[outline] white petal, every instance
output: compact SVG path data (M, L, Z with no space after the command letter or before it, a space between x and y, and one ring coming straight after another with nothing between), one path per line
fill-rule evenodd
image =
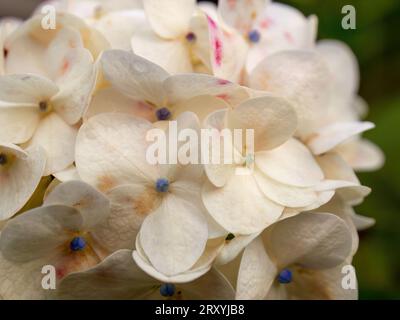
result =
M0 77L0 100L7 102L22 104L24 106L35 106L39 107L39 102L43 101L47 101L59 91L56 85L51 81L45 78L29 74L14 74Z
M295 208L296 207L305 207L310 205L317 201L317 195L316 191L311 188L301 188L285 185L273 180L263 173L256 170L255 174L255 178L260 189L265 195L267 197L273 201L283 206Z
M92 300L105 299L137 299L142 298L153 291L153 287L159 283L157 280L153 279L141 270L135 263L132 258L132 250L119 250L108 257L99 264L93 268L83 272L71 274L62 280L57 291L57 298L66 299L88 299Z
M245 34L250 31L257 18L259 13L267 6L269 1L265 0L252 0L244 2L245 1L227 0L220 0L218 7L219 13L224 21L231 26Z
M335 78L334 79L335 83L341 87L343 93L355 94L358 90L359 84L359 68L356 56L354 54L348 46L343 42L332 40L322 40L317 43L316 49L323 57L327 63L332 74Z
M231 262L238 257L241 252L257 237L258 237L260 233L254 233L246 236L240 235L235 235L234 239L227 241L223 248L219 254L216 260L216 265L220 266L225 265Z
M190 54L184 39L169 40L165 40L159 37L151 30L144 29L134 34L131 41L132 48L135 54L147 59L163 68L167 71L172 74L190 72L193 70Z
M162 202L159 208L146 218L141 228L140 237L140 241L144 251L155 268L162 273L168 276L172 276L189 270L195 263L203 253L208 236L207 222L202 211L196 206L186 200L171 194L170 193Z
M302 136L312 133L319 124L318 118L326 112L324 106L329 105L331 80L331 76L328 68L322 58L318 54L307 51L283 51L267 57L255 68L250 77L250 87L256 89L271 92L289 99L293 104L298 116L299 122L298 133Z
M211 215L220 225L228 231L234 234L240 234L247 235L261 231L277 220L283 211L283 207L267 199L258 188L253 176L249 175L233 175L224 187L220 188L216 188L209 182L205 183L202 196L204 204Z
M92 232L93 237L97 239L103 246L111 252L121 249L133 249L137 235L144 220L159 203L158 196L155 191L141 184L132 184L128 185L123 185L112 189L107 192L107 196L111 203L110 214L105 221L96 227Z
M72 165L70 166L64 170L54 173L53 174L54 177L61 182L65 182L73 180L81 180L78 173L76 168L75 165Z
M160 107L165 100L165 96L162 86L163 81L168 77L168 73L155 64L132 53L119 50L111 50L105 52L102 57L102 65L105 78L118 90L127 96L137 100L149 101Z
M77 129L68 125L59 115L53 112L51 113L40 121L37 129L32 139L29 143L31 145L40 145L45 151L47 156L46 167L44 175L49 175L55 172L61 171L69 166L74 162L75 144Z
M260 300L265 298L278 272L277 267L266 252L263 243L262 238L258 237L250 243L250 244L245 250L243 254L239 271L237 283L236 299L241 300Z
M277 263L279 267L283 268L291 264L296 263L308 268L317 269L331 268L340 264L349 256L351 250L352 240L351 234L345 222L341 219L334 215L326 213L302 213L292 218L286 219L275 224L264 234L267 252Z
M0 107L0 132L1 140L13 142L18 144L27 142L33 135L38 125L40 118L39 112L35 108L29 107Z
M308 145L314 154L319 155L328 151L332 149L336 146L350 138L361 133L371 129L375 127L374 123L368 122L343 122L341 123L335 123L329 126L317 130L307 142Z
M152 127L150 123L144 120L127 115L121 114L100 114L89 119L81 128L77 137L76 150L76 156L75 160L79 175L85 181L95 186L100 190L104 192L113 188L119 185L135 182L152 182L158 175L156 168L150 165L146 159L146 151L148 146L146 142L146 134Z
M117 91L117 89L110 87L106 87L95 92L90 105L87 111L84 116L84 121L98 114L105 113L126 113L134 116L141 117L153 123L156 119L156 109L152 106L141 101L137 101L124 95Z
M241 104L231 112L228 112L228 127L232 129L242 129L244 132L247 128L254 130L254 149L256 152L275 148L288 140L295 132L297 125L297 119L295 111L287 100L278 97L270 96L256 98L247 100Z
M104 221L108 216L110 212L110 201L105 196L89 185L81 181L70 181L58 185L47 197L43 205L63 205L74 208L80 212L83 218L83 221L85 228L92 228L96 225Z
M277 181L286 184L299 187L310 187L319 183L324 177L322 171L313 157L311 153L302 143L295 139L289 139L286 143L275 149L269 151L259 152L256 154L255 161L258 168L265 174Z
M54 205L55 206L40 207L27 212L9 221L1 232L1 238L0 246L3 256L8 260L22 263L50 255L54 255L57 250L62 250L62 244L68 244L68 240L72 240L73 232L79 231L82 225L83 221L81 216L77 210L66 206Z
M0 220L5 220L11 217L22 208L33 194L39 184L44 171L46 160L44 152L41 148L34 147L26 149L26 152L16 146L2 143L0 146L0 153L6 152L8 156L15 157L8 168L3 168L0 165L0 178L2 189L0 196Z
M171 76L165 80L164 85L165 90L168 96L168 101L172 104L182 103L190 99L198 96L207 95L214 96L234 105L248 98L248 95L244 88L239 85L223 79L204 74L180 74Z
M341 144L334 149L345 159L345 161L348 163L357 171L372 171L380 169L384 164L385 160L385 156L381 149L376 145L368 140L362 139L358 139L354 141L349 141Z
M146 15L154 31L160 36L167 39L173 39L179 36L184 35L187 31L189 26L189 22L195 8L195 0L171 0L167 2L164 0L145 0L143 4Z
M375 225L376 222L375 219L369 217L363 216L356 214L355 213L352 217L352 219L358 231L362 231L367 229Z
M118 11L109 13L102 17L97 21L95 22L94 27L101 32L110 43L113 49L131 50L130 40L133 35L137 30L140 25L146 23L146 18L142 10L125 10L123 11Z
M88 50L84 49L75 49L68 51L63 60L62 73L57 82L59 84L60 90L58 94L52 98L52 103L56 111L61 115L66 122L72 125L77 123L81 118L89 105L92 92L94 89L96 78L96 73L92 57Z

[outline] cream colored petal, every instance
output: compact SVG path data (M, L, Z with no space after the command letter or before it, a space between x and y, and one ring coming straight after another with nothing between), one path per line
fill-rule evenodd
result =
M173 39L185 34L188 30L190 18L194 12L195 6L195 0L171 0L167 2L162 0L145 0L143 3L146 15L154 31L161 37L168 39Z
M294 50L279 52L267 57L256 67L250 76L249 84L252 89L264 90L288 98L293 104L298 116L299 123L298 134L303 137L312 133L320 124L319 120L326 112L325 106L329 105L331 89L331 76L329 70L322 57L317 54L310 51L299 51Z
M39 103L42 101L47 101L59 91L58 87L51 81L43 77L30 74L14 74L0 77L0 100L13 103L18 103L23 105L36 106L39 108Z
M81 181L69 181L59 185L49 194L44 203L44 205L62 205L72 207L79 211L83 218L84 228L90 229L103 222L108 216L110 212L110 202L107 197L89 185Z
M252 30L253 25L257 19L258 16L269 3L269 1L265 0L252 0L244 2L245 1L229 0L222 0L219 2L218 9L219 13L222 19L232 27L236 29L245 34Z
M254 130L254 152L272 149L281 145L285 142L296 132L297 122L296 112L288 101L279 97L268 96L256 98L247 100L241 104L231 112L228 112L227 119L229 129L240 129L244 131L247 129Z
M168 101L172 104L182 103L192 98L205 95L215 96L215 97L225 101L229 104L234 105L248 98L248 95L244 88L233 82L205 74L179 74L171 76L164 81L164 87L168 97Z
M141 101L137 101L124 95L119 92L114 88L109 87L100 90L95 93L93 97L90 105L87 111L84 116L84 120L86 121L90 118L98 114L105 113L126 113L135 116L143 118L153 123L156 119L156 109L152 106Z
M53 174L54 177L61 182L65 182L73 180L81 180L78 173L76 168L75 165L72 165L70 166L64 170L57 172Z
M119 91L131 98L137 100L149 101L158 106L161 106L165 100L165 95L162 87L163 81L168 77L168 73L160 67L155 64L132 53L120 50L110 50L103 54L101 62L105 78Z
M316 190L313 190L313 188L300 188L283 184L273 180L263 173L256 170L255 173L255 178L260 190L264 193L266 197L279 204L286 207L296 208L297 207L305 207L310 205L317 201L318 198Z
M71 274L61 281L56 297L62 299L96 300L133 299L140 299L154 290L153 287L159 284L158 280L153 279L143 272L135 263L132 258L132 250L119 250L112 254L99 264L93 268L86 271Z
M73 239L74 233L79 231L82 226L83 220L81 216L77 210L66 206L54 205L55 206L40 207L27 212L9 221L1 232L0 241L0 246L2 254L6 259L17 263L23 263L51 255L57 251L61 251L64 244L68 250L69 241Z
M321 169L311 153L302 143L295 139L291 139L277 148L269 151L257 152L255 159L255 163L260 170L271 178L281 183L293 186L302 187L309 187L317 185L324 177L323 173Z
M324 153L332 149L341 143L354 136L371 129L375 127L374 123L368 122L345 122L341 123L335 123L329 126L321 128L314 133L311 138L307 140L307 144L314 154L319 155Z
M47 157L44 175L49 175L64 169L71 165L74 161L75 155L75 143L77 132L78 130L74 127L70 126L57 114L53 112L48 115L40 121L37 129L29 143L31 145L39 145L45 150Z
M223 188L217 188L207 181L204 186L202 196L204 204L211 215L224 229L235 234L240 234L247 235L261 231L271 224L277 221L283 211L283 207L273 202L264 196L264 195L259 189L252 175L233 175Z
M107 196L111 203L110 214L104 222L97 226L92 232L92 236L107 249L112 252L122 249L133 249L137 235L144 220L152 211L154 207L159 206L159 201L158 196L155 190L140 184L132 184L128 185L124 185L114 188L107 192Z
M278 272L277 267L268 255L264 247L263 242L261 237L258 237L247 246L243 254L240 266L237 283L236 292L236 300L261 300L266 296Z
M140 235L140 241L144 251L156 270L167 276L173 276L189 270L201 256L204 250L208 236L207 222L204 215L203 211L192 203L184 199L173 194L169 194L163 200L158 208L146 218L142 225Z
M0 107L0 134L1 140L8 141L19 144L27 142L33 135L38 125L40 119L40 115L36 108L28 107Z
M267 252L280 268L284 268L294 263L296 263L306 268L319 269L332 268L342 263L349 255L351 251L352 241L352 236L346 224L343 220L332 214L324 213L302 213L294 217L280 221L269 228L263 235Z
M108 113L94 116L83 125L80 130L77 139L75 159L79 175L85 181L96 187L101 191L105 192L119 185L135 182L140 183L140 182L153 183L158 176L158 172L156 167L150 165L146 158L146 151L148 147L148 143L146 143L146 134L152 127L150 123L144 120L124 114L114 114Z
M142 29L135 33L131 39L131 43L134 53L160 66L168 72L172 74L192 72L193 68L189 50L184 39L165 40L159 37L152 31L148 29Z
M0 176L1 188L2 190L0 194L0 220L6 220L10 218L24 206L33 194L38 186L44 171L46 160L44 152L41 148L35 147L28 148L25 151L14 145L5 144L1 143L0 146L0 153L3 154L4 152L11 162L10 164L0 165Z
M89 51L85 49L74 49L67 52L64 57L61 67L61 75L56 82L59 84L60 89L59 93L53 97L51 101L56 111L68 124L73 125L79 121L88 107L90 102L92 93L94 89L96 78L96 72L92 57Z
M351 141L340 144L335 149L344 159L348 163L357 171L372 171L380 169L384 165L385 161L385 155L379 147L373 143L367 140L363 139L358 139L355 141Z

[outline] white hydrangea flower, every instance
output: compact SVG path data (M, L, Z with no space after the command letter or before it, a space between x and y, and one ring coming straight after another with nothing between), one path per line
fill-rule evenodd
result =
M224 29L212 18L197 8L195 0L171 0L167 2L159 0L144 0L144 7L149 23L143 25L141 29L134 33L132 40L132 48L135 53L156 63L164 68L172 74L197 71L204 73L210 73L222 78L234 81L239 79L241 71L246 59L247 47L242 38L233 30Z
M145 299L157 300L164 299L188 300L207 299L225 300L234 298L234 290L230 284L222 274L214 269L195 281L184 283L177 282L173 283L167 283L161 282L149 276L138 267L132 259L132 251L128 250L120 250L110 256L97 266L87 271L74 274L63 280L57 293L57 298L68 299ZM107 277L105 282L104 279L105 273Z
M132 53L119 50L109 50L104 53L101 60L102 69L105 78L109 84L105 84L102 88L96 91L93 99L85 118L87 119L96 114L108 112L120 112L127 113L142 117L150 121L168 120L177 118L182 112L191 111L195 113L202 119L215 110L226 108L226 101L235 103L248 97L247 92L237 84L218 78L203 74L191 74L169 75L164 69L153 63Z
M4 61L8 54L8 51L5 46L6 38L23 22L15 18L1 18L0 21L0 76L4 74Z
M96 236L96 227L109 215L109 200L103 195L85 183L78 181L71 181L58 186L47 197L43 206L24 213L9 221L5 226L0 235L0 247L1 251L0 262L0 294L8 299L22 298L27 299L43 298L46 293L41 287L41 280L44 275L40 272L44 266L51 265L55 267L58 281L71 273L85 270L97 264L110 254L102 245L102 239Z
M209 235L208 215L201 202L201 188L203 180L202 166L196 165L152 165L147 161L146 153L151 143L145 139L147 134L154 127L146 120L116 113L95 115L81 127L77 140L76 159L76 165L80 177L103 192L114 191L114 197L128 199L128 203L135 204L122 210L130 215L126 228L120 231L124 235L124 230L134 223L141 225L140 232L140 242L146 255L151 263L158 272L167 276L172 276L189 270L203 254ZM184 113L178 119L178 127L185 128L199 128L198 120L193 113Z
M1 187L0 198L0 222L4 221L10 218L20 210L34 193L40 181L44 171L46 162L46 157L44 151L39 147L31 147L24 150L17 146L9 143L0 142L0 183Z
M236 293L236 299L357 299L357 290L344 290L341 285L343 276L341 269L342 265L347 263L351 250L352 241L351 234L344 221L336 216L328 213L303 213L295 217L290 218L273 225L251 243L245 250L243 254L238 275Z
M289 102L285 99L273 96L265 96L245 101L232 110L216 111L206 119L207 126L220 130L227 128L232 129L254 129L254 170L248 175L237 174L236 170L246 165L247 150L236 150L238 146L233 146L243 160L237 164L229 165L222 160L220 165L209 164L205 166L209 181L203 189L203 200L206 207L215 220L228 231L236 235L247 235L259 232L278 220L287 208L291 208L294 213L314 209L329 201L333 197L335 189L345 186L354 185L346 182L326 180L322 171L310 151L298 140L292 137L297 127L297 120L296 113Z

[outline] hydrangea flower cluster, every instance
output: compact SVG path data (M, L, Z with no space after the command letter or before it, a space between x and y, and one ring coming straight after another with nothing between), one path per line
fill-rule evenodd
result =
M361 184L354 171L378 169L385 159L379 148L360 135L375 126L363 120L368 106L358 95L359 73L356 57L345 44L332 40L317 41L317 17L307 17L291 6L264 0L220 0L218 6L193 0L91 0L57 1L46 2L26 21L6 18L0 22L0 299L357 299L357 288L343 287L343 267L350 266L358 246L358 231L373 226L374 220L356 214L353 208L364 200L371 190ZM172 121L179 127L199 134L204 128L214 129L222 146L230 144L221 136L224 130L253 130L254 145L250 158L233 142L236 162L190 163L150 163L146 155L151 145L147 135L155 129L170 134ZM43 28L43 20L48 18L43 10L50 5L55 8L55 28ZM43 284L45 266L54 268L55 283L49 291ZM237 173L250 163L253 169L246 174Z

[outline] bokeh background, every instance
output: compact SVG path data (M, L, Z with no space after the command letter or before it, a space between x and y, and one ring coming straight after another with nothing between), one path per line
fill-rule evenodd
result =
M360 299L400 299L400 89L400 0L280 0L297 8L307 15L316 14L319 18L319 38L331 38L343 40L353 49L359 60L361 71L361 83L360 94L371 105L368 119L376 123L377 128L364 135L380 146L385 152L387 159L385 167L377 172L359 174L361 180L365 185L373 187L373 192L362 205L356 208L358 213L375 218L377 222L376 227L361 233L360 249L355 258L355 265L358 273L360 294ZM0 0L0 16L13 16L27 17L40 0ZM356 8L357 18L357 30L343 30L341 26L342 15L341 8L349 3Z

